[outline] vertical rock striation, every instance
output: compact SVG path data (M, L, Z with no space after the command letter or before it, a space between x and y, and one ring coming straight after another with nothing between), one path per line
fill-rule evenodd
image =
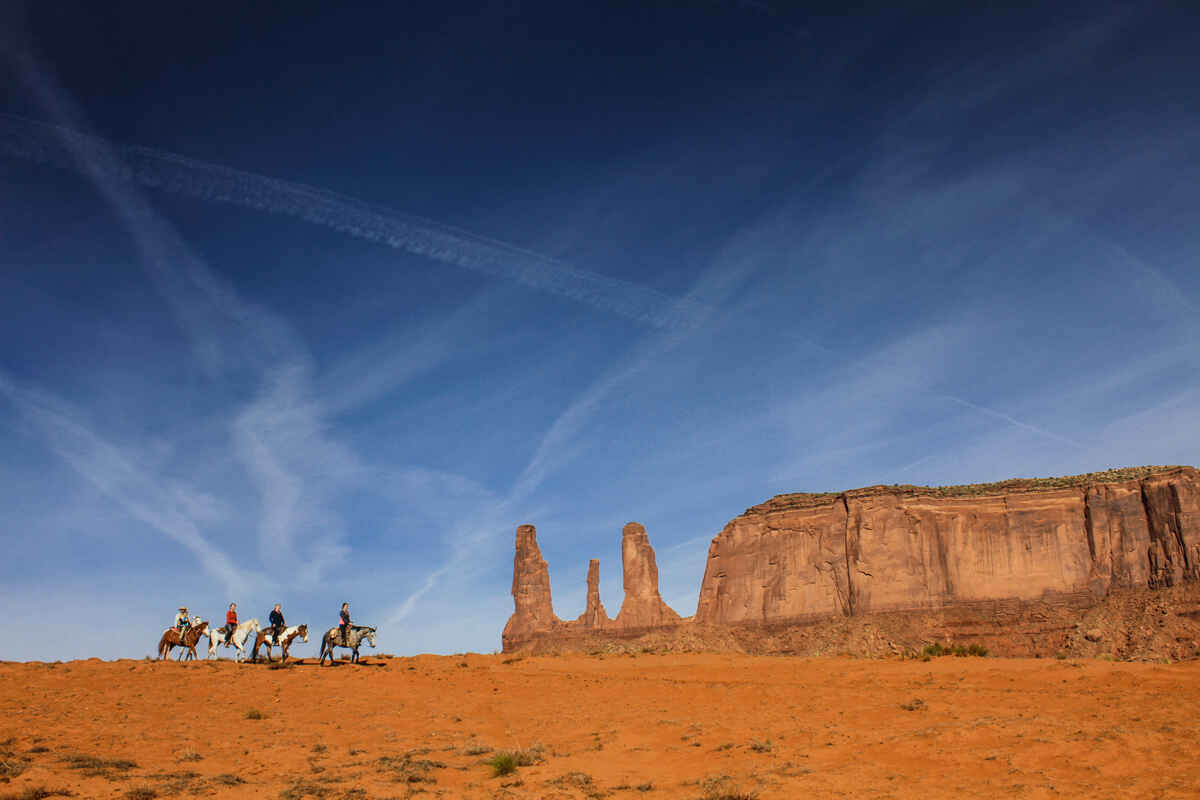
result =
M587 595L585 612L575 621L584 628L599 629L610 626L611 622L600 599L599 590L599 559L590 559L587 577Z
M646 628L678 623L680 616L666 605L659 592L659 576L654 551L650 545L646 529L640 523L630 522L622 529L622 555L625 597L615 623L615 627L626 629Z
M553 611L550 582L547 563L542 556L537 542L536 527L526 524L517 527L512 586L514 610L503 631L502 640L505 649L535 633L549 631L559 622Z
M622 559L625 595L618 617L610 621L599 598L599 562L589 564L587 606L580 618L564 623L553 615L548 572L531 525L518 527L513 586L515 610L504 631L504 648L596 645L607 639L669 634L681 642L709 641L764 652L791 652L822 637L808 634L814 622L834 620L828 630L867 630L879 625L920 642L933 629L953 623L957 635L982 635L1011 654L1043 654L1065 645L1075 624L1100 603L1133 621L1143 600L1125 602L1132 591L1171 597L1181 612L1172 636L1145 646L1148 653L1200 648L1200 604L1200 566L1200 475L1194 467L1136 467L1053 479L1017 479L998 483L948 487L876 486L839 493L779 495L731 520L710 544L695 617L683 620L661 599L657 563L644 526L630 522L622 530ZM1140 636L1152 628L1130 622L1122 637Z
M1061 597L1080 603L1099 601L1112 589L1171 586L1200 577L1200 477L1192 467L1117 471L1116 475L1144 473L1142 477L1111 481L1112 473L1042 481L1018 480L987 486L951 487L874 487L837 494L780 495L732 520L711 544L695 620L704 624L775 623L817 617L895 611L934 610L957 604L1004 599L1030 601Z

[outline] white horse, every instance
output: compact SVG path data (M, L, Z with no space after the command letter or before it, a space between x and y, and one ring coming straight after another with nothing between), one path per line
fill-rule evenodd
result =
M236 627L230 640L237 652L234 660L240 662L245 660L244 646L252 630L256 635L260 630L258 619L252 618L241 623ZM218 630L213 630L210 626L208 633L210 640L208 658L215 658L218 645L225 644L225 635Z

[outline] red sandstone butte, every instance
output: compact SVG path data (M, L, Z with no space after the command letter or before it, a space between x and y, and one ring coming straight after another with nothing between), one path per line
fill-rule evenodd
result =
M590 559L587 580L587 595L585 612L575 621L583 627L597 629L609 626L611 622L600 599L599 590L599 559Z
M614 627L628 629L644 628L679 623L680 616L666 605L659 592L659 576L654 552L645 529L640 523L630 522L622 529L622 554L625 597Z
M631 522L622 533L625 598L617 618L610 622L599 604L597 561L589 567L588 611L571 623L558 622L551 610L548 575L529 525L518 529L513 589L516 609L504 632L504 650L586 646L652 634L655 647L741 649L748 652L827 652L829 647L874 653L880 647L899 652L935 639L976 637L1000 653L1030 655L1074 652L1128 657L1190 653L1200 639L1200 475L1194 467L1138 467L1053 479L1016 479L998 483L948 487L878 486L838 493L780 495L732 519L711 542L694 618L682 619L661 600L654 554L643 526Z
M1050 594L1088 594L1098 601L1112 589L1169 586L1195 579L1200 559L1200 483L1195 469L1182 467L1135 479L1108 483L1068 478L1060 486L1014 481L991 487L873 487L832 495L780 495L732 520L711 544L696 615L698 623L722 625L745 622L774 623L817 616L850 615L884 611L938 609L955 603L1003 599L1036 600Z
M502 634L502 639L507 649L509 641L518 641L535 632L551 630L557 620L553 611L547 561L543 559L537 542L536 529L533 525L519 525L516 530L516 549L514 560L512 591L515 609Z
M587 605L585 612L575 620L563 621L553 613L548 569L539 549L534 526L525 524L517 527L513 582L514 611L501 635L505 652L521 648L536 639L565 640L609 632L620 635L666 626L677 626L681 618L661 599L655 556L644 527L637 523L628 523L622 531L622 557L624 573L625 598L616 620L609 619L599 596L599 561L594 559L589 562Z

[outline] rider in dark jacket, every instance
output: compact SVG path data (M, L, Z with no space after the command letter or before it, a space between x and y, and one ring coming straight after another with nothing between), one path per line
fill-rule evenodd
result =
M285 623L284 618L281 612L281 604L277 603L269 615L269 621L273 629L273 637L275 645L279 645L279 637L285 628Z
M343 646L348 645L347 635L351 626L351 622L348 604L344 602L341 607L339 629Z

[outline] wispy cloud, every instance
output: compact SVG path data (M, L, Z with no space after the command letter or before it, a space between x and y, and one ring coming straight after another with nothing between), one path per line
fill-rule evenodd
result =
M191 340L196 357L214 379L231 371L255 374L261 386L255 399L234 415L230 425L236 451L258 488L261 496L260 555L265 559L283 559L279 565L309 583L316 581L323 571L337 565L345 555L344 532L336 516L323 502L335 477L344 477L354 469L348 451L327 438L320 417L322 410L312 391L311 358L301 340L282 317L243 298L230 284L215 273L153 208L129 177L141 173L143 183L153 183L163 176L125 159L137 153L61 125L32 124L11 120L10 132L22 130L61 163L73 167L88 177L131 235L140 252L142 264ZM79 125L72 102L28 51L14 52L21 76L45 109L63 121ZM75 451L60 449L65 458Z
M25 387L0 371L0 392L32 426L44 443L83 478L124 509L127 513L190 551L208 573L222 582L229 593L243 591L253 583L270 583L261 572L244 570L202 533L202 526L213 518L214 500L204 493L186 485L161 479L140 464L128 450L104 438L85 423L81 415L64 401L46 392Z
M291 216L359 238L515 282L659 328L690 328L706 310L697 301L673 297L648 287L591 272L494 239L303 184L279 180L146 147L119 146L68 127L0 114L0 151L10 156L79 170L108 183L134 183L209 200Z

